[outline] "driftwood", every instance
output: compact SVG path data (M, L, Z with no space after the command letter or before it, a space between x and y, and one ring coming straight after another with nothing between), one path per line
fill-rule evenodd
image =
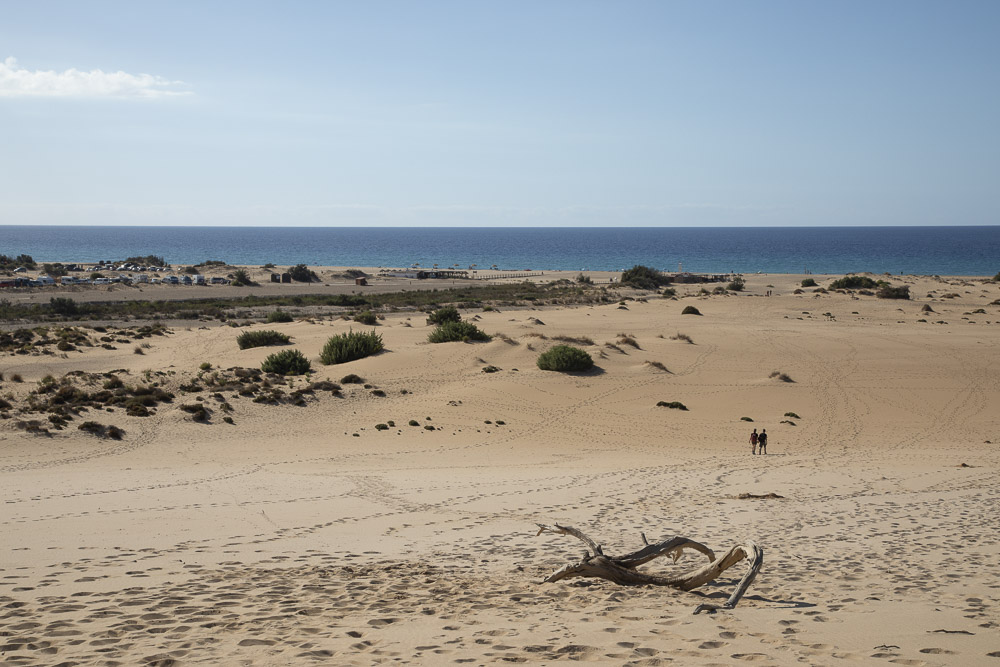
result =
M698 605L693 613L734 608L755 578L763 563L763 550L751 540L733 547L720 557L703 544L678 536L651 545L641 533L645 546L638 551L621 556L613 557L605 555L601 546L578 529L568 526L537 524L539 528L538 535L545 532L572 536L584 542L588 549L579 562L567 564L544 579L543 584L575 577L598 577L623 585L647 585L668 586L688 591L713 581L729 568L745 558L748 562L748 566L736 589L726 602L720 606L705 604ZM675 562L681 558L684 548L697 551L705 555L710 562L700 568L682 575L664 576L638 572L636 568L659 557L670 556Z

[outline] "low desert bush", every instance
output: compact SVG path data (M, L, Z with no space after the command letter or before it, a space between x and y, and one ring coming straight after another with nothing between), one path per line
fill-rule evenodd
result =
M641 349L636 339L632 336L628 334L623 333L619 333L618 336L617 343L620 345L628 345L633 347L636 349Z
M816 281L812 278L808 278L801 281L801 287L816 287L817 285Z
M486 341L490 340L490 336L471 323L462 321L447 321L437 326L429 335L428 340L432 343L458 342L479 341Z
M887 299L902 299L906 300L910 299L909 286L904 285L898 286L884 285L877 290L876 295L878 298Z
M199 422L207 422L209 419L209 413L203 404L199 403L195 403L193 404L183 404L179 406L181 410L190 414L191 414L193 420Z
M451 306L446 307L435 310L427 317L427 324L432 325L439 325L448 322L456 322L461 321L461 316L457 308Z
M871 289L877 286L876 281L868 277L864 276L849 275L835 281L829 285L829 289Z
M77 429L90 433L99 437L104 437L116 440L121 440L126 431L114 426L106 426L94 421L88 421L79 425Z
M676 401L667 402L663 401L659 401L656 405L659 407L665 407L678 410L687 411L688 409L683 403Z
M798 415L794 412L785 412L783 416L795 419L801 419L799 415Z
M743 291L745 288L745 283L742 278L738 278L728 283L726 289L733 291Z
M671 340L678 340L687 342L689 344L693 344L693 339L689 335L678 332L676 335L670 337Z
M581 349L567 345L557 345L539 355L536 364L542 370L565 372L575 372L588 370L593 367L593 360L587 352Z
M276 309L268 314L266 321L268 323L285 323L293 321L293 316L289 313L280 309Z
M676 289L671 287L665 287L661 292L662 296L666 298L676 297Z
M263 346L288 344L291 338L287 335L273 330L244 331L236 340L240 349L246 349Z
M352 330L345 334L339 334L328 339L321 352L320 359L323 364L328 365L344 363L374 355L382 351L384 347L382 336L374 331L368 332L356 332Z
M775 378L783 382L791 383L795 381L791 377L784 373L779 371L773 371L769 376L769 378Z
M741 421L751 422L755 421L752 418L743 416L745 417L743 417L740 418Z
M289 349L274 353L268 356L263 362L260 369L265 372L283 375L301 375L310 371L311 367L310 363L300 351L295 349Z
M681 315L702 315L698 309L694 306L688 305L682 311Z
M364 379L358 375L351 373L341 378L340 382L344 384L364 384Z
M375 314L369 310L366 310L354 315L353 320L361 324L369 326L373 326L377 324L377 318Z
M594 283L591 277L582 273L579 273L576 279L577 283L591 285Z
M595 342L589 337L583 336L554 335L556 336L552 336L552 340L561 341L559 342L581 345L595 345Z
M640 265L635 265L630 269L623 272L620 281L623 284L629 285L641 289L647 289L652 290L671 282L670 278L658 270L648 267Z

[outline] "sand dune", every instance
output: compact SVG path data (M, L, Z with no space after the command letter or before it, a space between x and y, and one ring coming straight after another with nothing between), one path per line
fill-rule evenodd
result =
M368 384L343 384L340 396L318 390L300 405L255 403L233 391L181 394L205 361L215 369L257 366L273 348L238 349L230 327L180 329L151 340L141 356L130 345L57 355L2 357L0 393L17 406L45 375L116 372L127 385L157 378L180 396L146 418L92 409L48 438L16 429L17 414L0 422L0 662L13 665L354 664L457 664L587 662L602 664L1000 664L1000 535L994 521L1000 497L1000 310L993 282L909 278L913 301L794 291L801 276L751 276L745 294L628 300L608 305L464 312L495 339L487 343L429 345L423 314L389 313L379 326L387 352L336 367L317 363L325 339L359 325L330 317L253 327L279 329L313 361L316 381L357 373ZM620 587L595 579L539 584L544 575L579 556L583 546L571 538L536 534L535 522L577 525L614 553L637 549L642 539L686 535L719 551L750 537L766 549L762 573L736 610L692 615L700 602L727 598L741 567L699 591ZM534 359L561 336L575 338L596 359L597 371L572 375L539 371ZM125 429L122 441L96 438L75 428L87 418ZM751 456L747 437L754 426L771 434L768 456ZM200 424L178 406L200 396L210 420ZM676 564L655 562L650 568L679 572L701 563L689 553ZM287 392L306 385L301 377L282 387ZM678 400L687 411L656 406ZM703 315L680 315L692 303ZM739 498L748 493L782 498Z

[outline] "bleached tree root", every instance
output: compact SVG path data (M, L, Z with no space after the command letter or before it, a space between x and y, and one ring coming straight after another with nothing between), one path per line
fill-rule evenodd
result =
M719 606L708 604L698 605L693 613L734 608L745 593L761 568L763 561L763 550L751 540L735 546L718 558L707 546L684 537L676 536L654 544L649 544L643 534L644 547L638 551L617 557L611 557L604 554L601 546L578 529L568 526L537 524L539 528L538 534L545 532L572 536L584 542L588 548L579 562L567 564L544 579L543 584L575 577L594 577L606 579L621 585L649 585L666 586L688 591L714 581L726 570L742 560L747 558L748 566L736 589L726 602ZM637 572L637 567L663 556L669 556L676 562L683 554L684 549L698 551L706 556L710 562L700 568L682 575L664 576Z

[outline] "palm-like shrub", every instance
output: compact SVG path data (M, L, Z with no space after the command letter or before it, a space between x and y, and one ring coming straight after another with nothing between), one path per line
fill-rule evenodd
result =
M286 375L303 375L311 370L310 363L301 352L295 349L290 349L274 353L268 356L263 362L260 369L265 372Z
M537 366L542 370L565 372L584 371L593 367L593 360L587 352L579 348L567 345L556 345L540 355L537 360Z
M245 349L263 346L288 344L291 338L287 335L273 330L261 330L257 331L246 331L236 338L239 349Z
M381 335L372 330L371 332L356 332L352 330L345 334L339 334L330 338L324 346L320 356L321 362L326 365L340 364L370 356L382 351L384 347Z
M490 340L490 336L471 323L462 321L446 321L435 328L428 337L429 342L434 343L480 341L486 341Z
M251 286L255 285L254 281L251 278L249 273L244 269L237 269L233 274L231 285L236 286Z
M457 322L462 320L459 311L454 306L448 306L434 311L427 317L427 323L431 325L439 325L448 322Z

